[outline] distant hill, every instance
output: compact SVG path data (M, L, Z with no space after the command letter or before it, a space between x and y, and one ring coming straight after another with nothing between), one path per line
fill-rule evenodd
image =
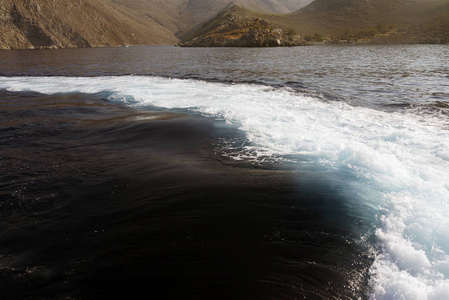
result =
M240 6L242 6L250 10L261 12L272 13L290 13L296 11L305 6L311 3L314 0L235 0L234 3Z
M449 4L438 8L438 12L437 16L425 21L404 29L400 30L396 33L385 36L381 36L376 38L371 42L376 43L406 43L413 44L418 43L441 44L445 44L449 43Z
M185 47L269 47L305 45L305 41L296 35L293 30L285 30L276 24L268 22L267 20L259 18L257 14L232 3L214 18L204 24L200 30L194 35L179 45Z
M367 33L366 36L370 38L370 33L381 33L385 30L375 31L376 27L390 28L394 31L404 32L413 27L426 25L428 27L427 34L433 30L430 25L432 20L440 19L444 21L443 10L449 4L449 0L333 0L316 0L307 6L295 12L281 16L264 16L270 20L295 29L301 36L313 35L317 33L321 36L334 38L345 35L354 37L361 33ZM397 42L400 42L398 37Z
M167 0L163 1L153 0L109 0L131 11L137 16L151 19L169 29L180 38L184 38L199 29L202 24L214 17L228 5L233 0ZM233 2L238 5L253 11L269 13L291 13L309 4L313 0L234 0Z
M171 44L177 43L177 39L171 31L151 19L144 19L138 18L122 8L112 3L101 0L75 0L71 1L59 0L38 0L34 1L20 0L0 0L0 49L37 48L86 47L132 45Z

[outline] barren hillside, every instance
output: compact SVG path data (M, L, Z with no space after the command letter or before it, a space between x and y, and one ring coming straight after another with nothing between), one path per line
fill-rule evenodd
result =
M346 0L336 1L328 0L315 0L314 2L302 9L285 17L285 21L304 35L318 32L324 35L338 34L348 30L353 32L368 29L376 26L380 24L387 26L392 26L398 29L407 28L411 26L425 22L437 16L439 12L438 8L447 4L449 0Z
M202 26L229 5L231 0L39 0L0 0L0 49L87 47L133 45L176 44L180 40L193 36ZM444 43L449 42L447 35L449 25L447 19L449 0L316 0L310 3L311 0L234 0L235 3L249 10L251 14L267 20L285 30L292 29L301 36L314 36L344 40L360 36L367 36L379 42L439 42ZM386 33L390 36L377 36ZM376 32L373 28L381 28Z
M317 34L327 37L333 37L344 34L345 32L353 35L359 32L363 32L370 31L379 26L387 28L391 28L396 31L406 31L410 28L422 24L431 24L430 21L435 19L442 18L443 8L447 6L449 0L342 0L338 1L332 0L316 0L307 6L295 12L285 15L269 15L263 16L271 21L282 24L286 27L294 28L296 32L303 36Z
M177 39L171 31L151 19L146 20L138 18L115 4L100 0L41 0L37 1L25 0L0 0L0 49L29 48L41 48L76 47L133 45L170 44L176 43Z
M77 47L133 45L174 44L179 42L179 38L201 26L201 24L212 18L231 2L230 0L82 0L0 0L0 49ZM251 10L275 13L288 13L307 5L312 0L235 0Z

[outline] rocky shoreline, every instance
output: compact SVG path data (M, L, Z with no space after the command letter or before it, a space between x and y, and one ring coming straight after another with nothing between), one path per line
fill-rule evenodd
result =
M218 15L203 26L196 35L189 39L178 44L180 47L273 47L302 46L307 44L306 40L295 34L293 29L286 30L261 18L251 16L247 10L234 4Z
M195 38L190 41L177 44L182 47L275 47L302 46L306 45L306 42L298 36L289 36L276 33L269 30L249 30L249 31L236 38L230 38L222 35L210 36L203 36Z

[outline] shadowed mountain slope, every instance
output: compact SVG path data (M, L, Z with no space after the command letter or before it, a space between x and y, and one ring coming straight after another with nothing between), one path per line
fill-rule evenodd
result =
M181 20L180 15L185 8L187 3L185 0L166 0L162 1L156 0L105 0L111 2L132 13L135 17L143 20L152 21L165 28L174 34L176 34L188 26L188 24Z
M108 0L131 10L138 16L153 19L158 23L168 28L179 37L184 37L190 33L199 29L200 25L214 17L228 5L232 0L168 0L164 1L152 0ZM293 12L309 4L313 0L234 0L234 3L253 11L269 13L282 13L284 14Z

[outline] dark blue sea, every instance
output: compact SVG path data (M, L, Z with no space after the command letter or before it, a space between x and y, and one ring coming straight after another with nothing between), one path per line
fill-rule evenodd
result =
M183 48L167 46L46 50L0 51L0 299L399 299L434 300L449 299L449 45L332 45L288 48Z

